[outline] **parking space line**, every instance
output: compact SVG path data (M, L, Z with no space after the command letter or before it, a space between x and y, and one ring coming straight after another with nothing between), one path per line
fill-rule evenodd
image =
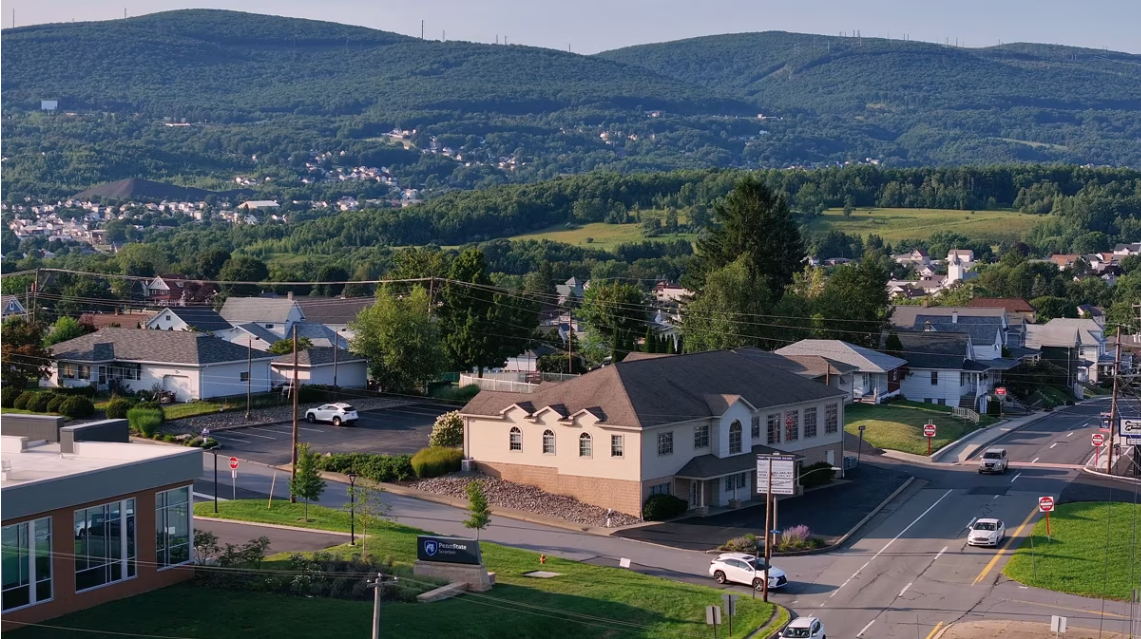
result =
M217 433L211 435L216 439L220 439L224 441L228 441L231 440L247 444L252 443L251 440L247 440L237 437L233 435Z
M398 409L387 409L388 412L396 412L421 416L433 417L437 417L441 414L433 412L421 412Z
M276 438L264 435L260 435L255 433L246 432L242 434L249 437L255 437L264 439L275 440Z
M317 429L302 427L299 426L298 429L303 431L314 432L324 432L320 429ZM288 434L292 434L289 432L285 433Z

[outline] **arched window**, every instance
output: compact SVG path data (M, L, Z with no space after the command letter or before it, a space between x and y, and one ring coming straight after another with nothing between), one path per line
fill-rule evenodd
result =
M738 454L742 452L742 424L738 421L734 421L729 428L729 454Z
M542 450L543 454L555 454L555 434L550 430L545 430L543 434Z
M579 438L579 451L580 457L592 457L592 439L589 433L582 433Z
M510 429L509 440L509 449L512 451L522 451L522 431L517 427L513 427Z

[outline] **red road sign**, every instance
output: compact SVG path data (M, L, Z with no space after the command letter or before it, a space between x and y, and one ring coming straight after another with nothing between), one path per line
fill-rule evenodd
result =
M995 390L995 394L998 396L1005 396L1007 392L1005 388L1006 387L997 387Z
M1054 510L1054 498L1050 496L1044 496L1039 498L1039 508L1041 512L1048 513Z
M937 429L935 424L929 423L923 426L923 434L925 437L932 438L936 436Z
M237 470L239 463L238 458L234 457L229 457L229 467L233 470Z
M1092 446L1102 446L1105 441L1105 436L1100 433L1095 433L1091 435Z

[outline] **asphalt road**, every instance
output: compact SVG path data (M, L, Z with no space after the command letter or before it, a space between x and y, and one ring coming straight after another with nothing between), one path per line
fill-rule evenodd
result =
M915 465L880 457L873 464L912 474L919 480L882 510L845 548L828 554L778 558L774 563L789 574L790 584L771 598L801 615L818 615L832 637L871 637L930 638L938 628L962 619L1007 618L1048 622L1051 614L1067 615L1086 626L1104 621L1106 631L1119 631L1129 610L1126 604L1106 601L1102 618L1102 601L1022 587L1000 576L1011 545L996 550L965 546L966 525L979 516L1003 518L1015 539L1024 535L1037 520L1037 498L1047 494L1064 501L1111 498L1131 502L1132 491L1076 470L1092 452L1088 436L1097 430L1096 417L1108 408L1106 401L1096 400L1050 414L1000 442L1009 451L1013 468L1007 475L979 476L973 463ZM634 570L677 580L713 585L707 574L710 556L699 552L665 547L617 537L604 537L493 517L491 527L480 536L486 540L596 564L617 566L621 557L630 559ZM463 510L398 496L386 497L400 522L445 534L465 535ZM267 495L273 483L275 498L287 498L286 477L258 464L244 464L239 472L238 497ZM203 479L195 484L197 493L211 495L211 456L205 455ZM331 486L320 503L337 508L344 500L344 492ZM228 473L221 471L221 495L230 490ZM747 588L731 587L744 595Z
M330 424L299 422L299 441L310 443L314 451L336 453L359 452L393 454L414 453L427 445L430 432L436 417L455 408L431 403L417 403L361 412L356 425L351 427L336 427ZM215 432L211 435L221 443L225 454L269 464L285 464L291 462L291 423L282 423Z

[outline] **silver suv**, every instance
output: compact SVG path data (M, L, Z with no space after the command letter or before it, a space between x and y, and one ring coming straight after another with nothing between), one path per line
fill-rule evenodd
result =
M996 473L1005 474L1008 467L1008 460L1007 451L1003 448L990 448L985 451L980 460L978 471L980 474L985 473Z

